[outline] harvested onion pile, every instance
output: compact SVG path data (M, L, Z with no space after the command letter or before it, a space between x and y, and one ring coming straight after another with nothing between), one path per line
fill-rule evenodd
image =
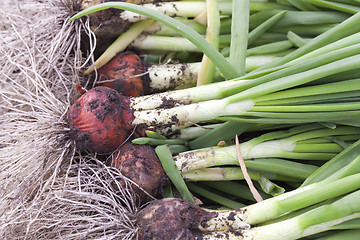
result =
M353 1L247 1L219 2L211 0L204 2L147 3L143 6L125 2L110 2L87 8L68 21L67 17L73 16L74 3L67 1L64 11L60 22L64 25L43 41L39 29L35 28L36 42L45 41L40 47L29 48L31 34L17 32L4 41L9 44L14 38L16 44L0 48L9 70L3 69L1 84L10 83L9 89L1 90L3 106L1 145L2 165L1 185L3 189L0 233L10 239L16 236L32 239L99 239L103 238L178 239L298 239L310 236L347 236L358 232L356 223L360 208L357 199L359 184L358 162L359 158L360 81L359 4ZM114 22L123 26L115 35L107 35L107 29L112 29ZM38 137L32 145L32 139L23 135L32 131ZM31 55L30 60L21 62L25 51ZM157 11L158 6L169 15L165 16ZM2 32L16 25L7 24ZM236 143L237 135L241 135L241 144ZM175 17L168 8L175 7ZM53 26L58 26L56 19L51 19ZM126 50L135 51L138 55L129 54ZM105 12L116 13L108 18ZM145 47L153 40L154 47ZM45 18L39 25L51 20ZM139 205L154 200L148 205Z

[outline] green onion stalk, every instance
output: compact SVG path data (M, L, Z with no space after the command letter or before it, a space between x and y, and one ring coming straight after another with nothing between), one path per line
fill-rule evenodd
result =
M214 49L202 39L198 33L190 27L187 26L174 19L165 16L154 10L144 8L144 7L126 3L107 3L94 6L82 11L73 17L72 20L82 16L88 14L101 10L109 8L118 8L126 10L130 10L153 18L184 36L197 45L214 63L220 71L224 74L225 78L236 77L236 71L233 67L227 66L226 61L217 53L215 53Z
M344 127L339 126L335 129L324 128L321 124L311 124L293 128L288 130L267 133L242 144L240 146L250 178L260 184L261 190L270 195L277 195L284 192L284 189L271 181L287 183L294 183L301 184L316 172L319 172L319 167L313 164L316 162L323 165L323 161L328 161L342 151L343 147L334 142L328 141L329 137L336 137L341 138L344 136L355 135L350 138L353 142L358 136L358 128ZM177 185L185 180L190 190L227 207L235 206L236 204L231 201L222 201L223 197L214 194L205 189L191 183L192 182L245 180L244 174L240 168L231 166L232 165L239 165L235 146L227 147L216 147L187 152L182 152L174 156L170 154L165 155L157 148L157 152L165 170L171 179L175 176L177 180L173 180ZM155 145L166 144L182 144L181 139L166 139L162 138L154 142L149 139L140 138L133 140L134 143ZM272 139L280 139L280 142L295 143L294 151L289 152L276 145L277 140ZM307 144L306 142L313 139L317 140ZM358 169L353 163L352 166L354 169ZM172 165L170 171L168 165ZM186 188L183 183L183 188Z
M307 43L295 51L291 53L275 63L269 64L263 67L263 69L281 65L295 59L316 49L337 41L343 38L356 33L359 32L360 28L357 23L360 17L360 13L356 13L344 21L334 27L323 33L317 36Z
M298 124L281 124L277 125L269 124L248 124L243 130L241 127L247 124L232 122L222 122L224 123L204 124L205 125L192 126L177 130L179 132L170 137L186 140L188 145L193 145L197 141L203 136L211 136L216 137L217 141L218 142L214 142L208 138L208 142L213 142L213 144L207 146L213 146L218 144L221 140L226 142L234 138L233 137L234 133L241 135L242 133L246 133L257 132L282 129L291 127ZM334 140L321 138L314 139L302 141L299 142L306 143L325 143L334 142ZM352 141L357 139L358 135L354 134L356 135L338 137L338 140L347 141Z
M249 176L252 180L257 181L263 186L262 182L266 182L266 185L271 184L270 180L281 181L287 183L298 183L303 185L301 186L309 185L307 179L312 177L315 174L322 170L322 168L312 164L295 162L287 159L273 158L260 159L245 160L245 164L249 170L248 171ZM239 167L229 167L224 166L218 167L204 168L196 170L191 170L187 172L183 172L181 175L185 181L220 181L243 180L245 179L243 173ZM333 178L355 172L355 169L349 169L352 167L358 167L359 163L359 159L357 157L347 168L343 168L340 172L332 177ZM267 194L270 191L267 191L263 188ZM327 161L330 162L332 158ZM332 180L331 177L328 181Z
M124 10L129 10L143 15L148 16L161 23L176 31L181 35L185 37L195 44L196 44L198 48L212 60L215 65L225 77L228 79L236 77L236 71L220 53L199 34L195 30L188 26L178 21L155 10L132 4L128 3L120 2L109 2L90 7L80 12L71 18L70 17L70 21L95 12L106 9L111 8L116 8Z
M201 120L196 120L196 117L181 120L178 122L197 122L214 119L215 117L206 118L206 116L220 114L218 115L240 115L247 116L247 118L234 117L218 118L216 119L243 122L260 123L265 124L269 123L286 124L314 121L327 122L339 122L346 121L346 117L342 114L349 114L349 120L357 115L356 111L340 111L334 112L334 118L330 120L329 112L324 109L332 109L346 105L356 110L356 98L359 84L358 79L353 79L344 81L334 82L299 88L289 89L251 99L246 99L247 96L255 96L263 90L268 91L277 91L287 87L299 80L304 83L311 79L320 79L337 72L336 68L342 72L338 67L342 68L341 64L347 62L350 64L354 63L353 60L358 58L357 55L326 64L316 68L310 69L320 60L320 56L314 58L300 61L292 66L276 71L253 80L245 80L241 83L237 83L236 80L196 88L196 92L188 89L171 93L166 93L158 94L164 99L169 95L171 99L180 104L186 104L199 101L201 103L181 106L171 109L165 109L158 113L158 115L165 114L175 109L184 109L188 108L188 112L194 114L201 109L201 105L206 103L210 107L203 111L204 114L199 113ZM147 106L147 101L156 106L161 105L161 101L157 100L154 96L149 96L145 98L137 98L141 101L134 101L134 108L140 107L141 109L152 108ZM355 45L321 55L330 57L325 59L329 60L339 52L352 55L354 49L358 47ZM245 86L245 90L240 92L230 97L217 100L201 102L210 98L220 98L235 88L240 89ZM231 99L235 99L235 97L246 98L243 101L228 105L224 102ZM226 106L234 107L234 113L226 114ZM149 117L158 110L141 111ZM288 76L289 73L295 73L309 68L310 70ZM265 83L246 89L246 87L261 82ZM179 117L188 116L184 113L178 114L174 113ZM358 68L354 65L344 71ZM306 120L307 117L314 117L316 118ZM348 88L344 92L340 92L345 88ZM257 113L251 113L254 109Z
M201 50L189 40L183 37L158 36L146 34L140 35L140 33L146 30L150 26L154 25L154 20L145 20L136 23L129 28L129 30L120 35L96 61L91 67L84 72L84 74L88 74L95 70L95 68L99 68L103 66L118 53L122 51L127 47L130 49L147 53L172 52L180 51L195 52L201 52ZM280 19L285 12L281 12L256 28L250 33L248 40L247 39L247 35L241 34L245 36L241 44L244 47L242 60L249 62L246 67L244 64L244 71L251 71L264 64L274 60L280 54L278 48L274 48L273 44L259 48L251 49L247 54L245 41L253 41L260 37L265 31ZM230 35L220 35L216 34L216 46L220 45L223 48L230 45ZM158 76L164 75L164 78L175 79L171 82L176 83L176 79L181 78L178 75L172 76L165 71L165 76L164 72L154 73ZM214 31L220 27L220 23L218 22L208 32L214 36ZM286 48L281 50L287 50L294 45L284 43L282 44ZM262 56L250 57L247 61L245 59L245 52L247 56L257 54ZM211 22L215 21L215 19L220 20L219 16L210 17ZM218 8L208 12L218 12ZM179 85L183 85L183 81L179 81ZM162 90L170 89L165 87L159 90ZM233 55L232 59L237 59L240 57L234 57ZM194 79L198 74L194 73ZM238 42L233 39L232 43ZM152 68L153 72L157 68ZM211 79L211 77L206 77L206 79ZM262 52L267 55L263 56ZM171 70L170 66L167 70ZM234 36L235 32L231 34Z
M355 2L357 1L343 3L334 1L330 2L329 1L317 0L310 0L312 1L307 1L311 4L318 7L323 7L329 9L340 11L348 13L354 14L360 11L360 6Z
M357 196L359 193L358 187L353 188L358 191L353 192L350 190L348 195L336 197L330 197L325 200L321 200L316 204L307 202L305 193L310 186L324 186L325 189L321 188L321 192L314 192L315 196L308 195L309 200L318 197L323 194L330 194L338 188L331 188L329 184L334 184L339 181L345 181L358 175L358 168L354 165L349 168L344 162L341 166L329 164L318 169L313 175L319 175L318 172L326 172L323 168L333 170L326 173L324 180L317 181L292 191L240 209L231 211L219 212L209 221L206 217L206 224L202 220L199 228L204 231L205 238L212 239L233 239L238 239L239 236L243 236L243 239L297 239L306 236L333 229L340 223L359 218L359 214ZM359 140L332 160L333 164L341 159L351 159L357 163L359 147ZM199 193L205 193L190 185L189 187ZM272 201L277 202L277 198L279 201L273 208ZM300 204L308 204L307 206L298 208ZM272 215L280 208L282 212ZM250 228L254 223L259 227ZM246 215L249 211L250 221ZM274 133L269 133L266 138L267 138ZM352 171L345 171L351 167ZM287 209L288 205L293 209ZM307 125L308 129L312 125ZM234 204L230 202L226 204Z
M186 86L190 87L194 86L198 77L201 67L201 62L196 62L192 63L184 63L164 64L160 64L152 65L145 70L144 74L148 77L148 82L151 92L159 92L167 90L172 90L177 88ZM277 56L267 55L255 55L246 57L246 71L249 72L254 70L261 66L277 59ZM224 80L223 77L218 70L216 70L213 77L216 82Z
M249 161L245 161L245 164L249 165L248 174L251 180L259 182L265 182L268 184L274 185L271 181L286 183L294 183L301 184L305 179L308 176L318 168L316 166L309 164L303 164L291 162L287 160L275 158L267 159L256 159L254 163L249 163ZM245 176L239 167L213 167L211 168L206 168L185 172L181 174L182 178L187 182L219 181L230 181L245 180ZM283 164L285 165L278 169L268 169L271 167L278 167ZM295 175L289 176L292 172ZM253 170L249 167L256 169L260 170ZM282 188L277 186L276 186L276 188ZM268 194L270 192L264 191Z
M307 178L302 185L303 186L309 185L309 184L321 181L329 181L340 178L344 176L350 175L357 172L358 167L360 160L360 140L358 140L351 144L340 153L332 159L324 164Z
M194 123L216 119L227 121L233 121L251 123L260 123L285 124L317 122L328 122L337 123L346 122L353 119L358 119L359 109L359 103L356 96L359 92L359 79L354 79L337 82L278 91L284 88L297 86L299 79L303 83L309 80L324 76L336 71L336 68L341 68L346 64L352 65L349 70L357 68L360 61L359 56L349 57L349 58L331 63L311 70L277 79L254 87L229 97L217 100L213 100L177 106L167 109L157 109L134 111L135 118L133 123L137 124L160 125L164 125L176 123ZM133 99L133 109L145 109L144 105L147 101L137 101L141 99L154 100L153 103L161 105L165 98L161 98L157 100L153 96L150 96ZM202 88L198 88L189 94L195 94L209 96L211 90L218 90L207 85ZM231 84L237 85L235 80L226 82L232 88ZM221 96L219 90L212 96ZM191 102L191 100L186 99L183 103ZM205 89L210 91L200 92ZM165 93L158 96L168 95ZM270 94L261 95L266 92Z
M339 232L330 232L327 236L321 237L316 238L316 240L334 240L338 239L347 240L356 240L360 235L360 230L358 229L351 229L349 230L343 230Z
M351 220L350 220L334 226L330 228L332 229L330 230L346 230L355 229L359 229L360 225L359 226L360 222L360 218L356 218Z
M360 161L360 156L359 158L360 150L360 140L358 140L350 145L338 154L332 159L328 161L311 174L299 187L300 188L309 185L313 183L323 182L324 183L333 181L358 173L358 168ZM267 224L276 222L296 216L304 212L318 206L314 205L312 207L288 214L274 220L265 223L263 224Z
M205 39L216 49L219 50L220 34L220 15L217 0L207 0L206 3L207 8L206 12L206 19L207 27ZM216 69L214 63L204 54L203 54L199 72L197 77L196 86L198 86L211 83L213 81Z
M178 31L174 30L159 22L154 23L148 20L147 20L136 23L125 32L118 37L118 38L100 58L95 62L95 66L92 66L84 73L87 74L91 72L96 68L100 68L102 66L117 53L124 50L134 39L135 41L130 45L139 49L150 49L154 51L160 47L160 50L183 51L181 50L194 51L200 51L186 39L166 37L161 37L162 35L175 36L179 34ZM264 32L271 29L275 26L279 26L282 28L289 26L285 23L291 23L296 26L298 24L306 26L313 24L318 25L330 24L336 22L338 23L346 18L348 16L343 16L333 12L322 12L314 13L310 12L284 11L273 12L269 15L264 16L268 19L262 19L264 23L258 24L258 17L254 19L254 24L250 24L250 26L256 26L251 29L252 31L249 36L248 44L251 45L251 43L259 37L264 39L268 38ZM191 29L201 34L205 34L205 27L193 20L177 18L177 21L182 23ZM227 24L225 19L220 30L223 33L230 33L230 25L235 26L237 24ZM98 6L95 6L89 9L102 8L102 3ZM296 19L309 19L307 20L302 20L298 23L296 23ZM224 37L223 44L228 41L225 35ZM138 37L141 32L145 32L145 35ZM178 2L175 4L184 4L184 2ZM152 34L156 34L161 36L155 36ZM233 30L233 36L236 34ZM167 44L160 44L164 42ZM88 9L84 11L90 11ZM283 17L285 21L282 21ZM164 48L164 46L169 46Z
M277 9L279 10L261 10L258 12L249 16L249 30L253 30L257 28L265 22L271 21L263 25L265 26L272 22L271 26L265 29L271 32L278 31L287 27L309 26L330 25L339 23L347 19L351 15L332 11L307 11L285 10ZM144 30L148 34L162 36L177 36L179 33L167 27L159 22L157 22ZM205 34L206 30L206 26L193 19L184 17L174 17L179 21L189 26L201 34ZM220 20L221 22L220 34L230 34L232 30L231 29L233 19L232 16L226 16L222 15ZM250 7L252 3L250 0Z
M201 52L195 45L185 38L168 37L145 35L138 37L132 41L144 27L152 23L152 20L145 20L145 21L134 24L129 31L124 33L97 59L93 65L84 72L84 74L89 74L96 69L100 68L128 46L130 50L135 48L136 52L147 50L156 51L190 51ZM148 67L144 72L148 77L150 92L156 92L173 89L179 86L192 86L196 82L200 69L201 62L196 62L192 63L162 64L155 64ZM289 49L294 46L288 41L278 43L268 44L249 49L246 53L245 66L245 71L250 72L263 65L278 59L280 53ZM214 75L214 80L224 80L218 69L216 68ZM225 39L226 43L229 40Z
M138 219L140 239L145 238L144 234L151 233L153 237L163 238L166 229L176 236L185 232L187 237L194 235L206 239L297 239L329 230L340 223L359 218L360 205L358 201L360 178L358 172L326 181L317 182L265 200L251 205L228 211L206 211L183 200L170 198L154 201L139 213ZM164 160L167 146L163 145L155 148L167 172L170 172L175 165ZM191 214L191 224L185 224L187 217L176 218L176 214L185 211ZM189 183L189 188L193 191L204 195L209 193ZM225 201L228 206L240 206L241 204L231 201ZM185 222L174 222L169 224L170 219L180 219ZM154 210L164 208L173 209L165 212ZM167 223L161 222L165 216ZM179 228L173 228L169 226L183 226ZM211 194L214 198L222 199ZM290 216L284 219L283 215ZM170 178L176 174L170 174Z
M207 45L202 46L204 42L199 40L199 36L195 37L196 31L190 27L183 24L179 27L180 22L169 17L167 18L155 10L146 8L141 6L134 6L133 4L123 3L105 3L90 7L82 11L72 18L73 19L101 10L112 8L119 8L125 10L129 10L145 16L153 18L158 21L175 31L179 34L185 36L191 41L200 41L198 46L205 54L218 55L214 53L210 53L206 48L210 47ZM271 8L286 10L287 7L283 8L283 6L278 4L270 3L252 2L250 5L250 10L255 9L259 11ZM224 65L222 58L218 61L214 61L215 56L210 56L216 65L220 64L222 66L217 66L220 70L226 77L226 78L230 77L232 70L235 73L235 69L227 69L226 74L222 65ZM345 24L345 27L347 27L350 24ZM348 34L348 31L344 31L345 34ZM232 76L236 78L236 73ZM353 21L349 21L345 20L348 22L353 23ZM201 4L205 4L203 1ZM343 26L337 28L343 28ZM342 33L341 36L345 36ZM339 25L344 25L343 23ZM183 2L181 3L187 3Z
M357 218L359 217L360 207L358 199L360 193L359 188L360 177L358 173L330 182L318 182L265 200L242 208L229 211L209 212L204 212L200 211L197 216L193 213L192 218L205 239L298 239L302 237L318 233L329 229L333 226L345 221ZM157 201L150 205L140 214L139 224L147 229L151 227L156 228L157 224L150 226L150 222L141 222L144 221L154 221L150 219L156 208L163 203L168 204L175 203L171 206L181 206L185 202L174 199L165 199L160 202ZM293 212L321 202L325 202L315 208L305 212L297 216L275 223L255 227L253 226L281 216L286 213ZM330 204L323 201L330 200ZM140 236L142 233L142 228L140 228ZM150 213L146 212L150 209Z
M289 183L299 183L298 186L305 181L306 185L322 180L326 177L328 182L346 176L356 173L359 166L360 158L353 155L358 156L360 143L359 141L348 147L335 144L340 138L355 141L358 139L358 134L348 134L352 132L351 128L345 127L343 130L341 126L334 129L324 128L320 123L295 127L284 131L270 132L253 139L241 145L239 150L243 153L243 145L251 146L251 151L258 152L261 156L267 158L258 158L252 155L249 160L246 149L244 157L249 176L254 181L258 181L263 191L271 195L275 196L284 192L283 188L271 182L272 180ZM184 180L188 182L217 181L228 181L222 185L227 185L230 180L245 180L244 175L240 168L230 166L239 164L234 147L230 147L210 148L187 152L183 152L175 156L168 154L165 156L162 154L158 155L163 165L164 169L170 169L166 166L172 165L172 171L166 170L169 177L178 176L178 180L174 181L178 183ZM306 154L302 157L298 156L301 161L297 162L282 158L275 158L271 157L272 152L271 148L256 148L264 143L275 142L274 138L283 140L291 138L297 142L296 152ZM212 200L228 207L237 205L231 201L226 201L222 204L223 197L210 192L200 186L191 183L187 183L190 190L204 197ZM328 162L320 168L312 164L316 162L323 164L318 155L319 149L326 146L329 147L326 152L334 154L332 156L328 155ZM200 167L196 170L182 171L180 176L181 167L188 169L192 167ZM158 144L173 144L170 141L163 138ZM158 153L168 148L164 145L156 148ZM179 155L181 160L187 158L180 166L176 159ZM141 143L142 139L134 139L134 142ZM227 148L232 148L233 151L221 151ZM222 191L225 186L221 186L217 189ZM223 167L210 167L218 164ZM311 164L305 163L309 160L312 160ZM340 170L338 169L342 166L347 166ZM215 185L210 183L210 188ZM359 131L355 127L354 131ZM337 134L346 134L342 136ZM275 152L281 152L276 149ZM200 162L198 166L196 161ZM219 149L220 154L217 154ZM233 190L238 189L234 187Z
M180 1L176 2L165 2L153 4L144 4L143 6L148 9L155 10L162 13L172 17L176 16L187 17L195 17L203 13L206 9L206 3L203 1ZM292 10L293 8L280 4L267 2L250 1L250 11L255 12L268 10L275 9L288 10ZM129 11L125 11L120 14L120 18L127 21L132 22L137 22L148 18L147 16ZM220 1L219 4L219 10L222 15L232 15L232 1Z
M311 52L301 57L301 59L276 67L261 71L252 72L242 77L230 81L222 82L194 89L190 88L174 92L168 92L159 94L149 98L139 98L134 101L134 108L149 109L158 107L159 101L155 98L168 98L180 104L187 104L193 102L198 102L215 99L223 98L232 94L238 93L238 95L247 96L243 93L250 90L248 89L257 87L259 89L264 88L269 85L276 86L272 83L277 82L282 86L281 82L289 78L299 79L303 77L308 73L312 75L312 80L308 81L309 82L319 79L325 79L329 76L346 72L352 69L356 71L357 67L348 65L345 69L339 63L356 58L356 54L359 53L360 46L357 39L360 35L357 33ZM307 83L300 80L295 80L302 84ZM330 67L333 65L338 65L336 68ZM316 76L314 72L318 74L325 74ZM325 68L331 68L328 72ZM354 58L347 58L352 56ZM239 80L243 82L236 82Z
M332 136L348 136L353 134L357 136L360 134L360 129L356 127L344 126L338 126L334 129L326 128L320 124L310 124L295 127L288 130L274 131L259 136L240 144L241 153L249 169L268 171L276 171L281 169L285 169L285 166L299 166L293 168L300 170L302 164L292 161L286 161L277 158L300 160L315 160L326 161L331 159L344 149L344 148L335 142L331 142L307 143L306 141L313 139L326 138ZM184 173L190 171L216 166L239 165L237 154L237 149L235 145L221 147L212 147L183 152L173 156L176 165L180 171ZM305 180L314 169L313 167L309 167L309 171L304 175L297 176ZM284 175L288 174L295 176L296 174L286 170L282 172L275 172ZM133 143L140 144L144 144L141 137L133 140ZM172 144L168 141L176 141L171 139L158 144ZM266 167L266 164L271 164L278 167Z
M150 92L156 92L174 89L179 86L193 86L196 82L200 70L201 62L191 62L193 63L155 64L148 67L144 73L148 77ZM185 38L167 37L144 35L137 38L128 46L130 50L135 48L136 52L147 50L154 51L190 51L201 52L195 45ZM289 50L293 47L293 44L288 41L281 41L248 49L246 52L245 65L245 72L250 72L270 62L278 59L282 52ZM113 58L118 52L117 48L119 45L123 46L118 50L124 50L127 43L123 39L125 35L128 35L128 31L118 38L95 62L84 74L88 74L95 70L95 68L100 68ZM214 76L215 81L223 80L223 77L218 69L215 69ZM148 24L146 22L139 22L142 24ZM133 25L135 28L137 25ZM220 40L222 39L220 35Z
M286 34L289 30L308 37L311 36L315 36L325 31L348 18L350 15L334 12L307 12L284 10L273 10L270 15L267 13L271 11L260 12L249 18L250 23L249 25L251 32L247 44L250 45L258 38L266 37L265 31L268 31L272 33L281 33ZM141 48L151 49L150 46L155 50L158 46L155 40L161 40L161 36L176 36L178 33L158 23L155 26L145 29L146 35L137 40L131 45ZM235 27L237 24L226 22L234 21L237 23L241 20L234 18L222 18L221 34L231 33L233 38L236 34L235 29L240 32L241 27ZM205 32L202 27L194 23L190 24L189 20L179 19L198 31L199 33L204 34ZM243 7L232 8L234 9L249 9L245 6ZM244 14L237 13L235 16L244 16ZM240 22L245 26L247 26L243 20ZM195 47L192 47L193 51L197 51ZM184 2L178 2L178 4L184 4ZM190 44L189 43L184 40L184 43ZM231 25L233 30L230 31ZM153 34L158 35L156 38ZM176 39L173 41L181 41ZM230 41L233 42L240 42L238 41ZM261 14L265 16L258 16ZM240 36L247 36L243 34ZM147 41L144 44L143 41Z
M249 1L249 10L253 15L251 20L254 19L253 23L249 26L252 28L259 22L263 22L267 19L281 11L285 10L289 12L288 16L279 25L279 27L295 25L302 25L336 23L343 20L351 14L357 13L356 12L346 13L339 11L337 12L329 10L325 11L316 10L311 12L307 11L302 12L295 8L282 4L268 2L254 1ZM195 17L202 13L206 10L206 6L205 2L193 1L185 2L187 1L179 2L165 2L153 4L144 4L144 7L155 10L173 17L175 16L188 17ZM131 11L125 11L119 16L123 19L134 23L148 18L146 16L130 12ZM220 13L225 16L232 15L232 1L221 1L219 4Z
M95 62L93 66L92 66L83 73L88 74L95 70L100 68L113 58L116 54L125 50L125 49L134 50L141 54L145 54L175 52L192 52L199 53L202 51L189 40L183 37L165 36L160 36L144 34L140 34L146 26L154 22L151 20L146 20L141 22L137 23L130 27L130 29L119 36L104 52ZM257 46L247 52L247 56L256 55L261 55L257 57L266 59L273 60L278 56L282 56L285 51L290 49L294 45L287 41L275 44L266 44L266 46L261 47ZM230 35L221 35L219 39L221 48L225 48L229 46L230 42ZM256 68L257 65L266 63L268 61L262 61L258 64L254 62L252 67L247 69L247 72Z
M237 181L204 181L202 182L197 184L201 186L204 186L218 193L219 194L227 194L227 196L232 196L232 198L234 198L238 201L243 202L241 201L252 202L252 203L256 202L256 200L250 190L246 183L241 182ZM263 200L272 197L271 195L264 192L260 191L259 193ZM272 194L272 195L276 195L277 194Z

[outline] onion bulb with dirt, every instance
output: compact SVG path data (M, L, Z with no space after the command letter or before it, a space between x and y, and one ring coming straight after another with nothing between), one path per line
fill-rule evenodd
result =
M148 145L137 145L127 142L113 153L108 165L117 168L127 178L134 182L133 189L137 195L140 203L144 203L155 198L161 198L163 192L162 187L168 184L169 181L153 148Z
M193 204L188 201L174 198L167 198L160 200L156 200L152 202L145 208L137 214L137 222L139 229L139 239L145 240L146 239L202 239L202 233L198 225L214 216L216 213L210 213Z
M129 99L125 97L113 89L105 87L97 87L90 90L77 99L65 116L67 122L70 129L70 138L75 140L79 150L102 153L110 153L120 146L132 131L129 128L123 127L123 122L132 122L132 114L129 108Z
M142 59L134 53L130 52L121 52L115 56L112 60L99 69L99 79L98 83L102 86L108 87L116 90L124 95L133 97L145 95L149 92L148 87L148 82L142 74L145 70Z
M136 97L164 91L171 90L177 87L195 84L200 67L200 63L158 64L160 65L152 65L133 52L128 51L124 52L121 52L99 69L99 79L97 82L99 85L108 87L116 90L126 96Z

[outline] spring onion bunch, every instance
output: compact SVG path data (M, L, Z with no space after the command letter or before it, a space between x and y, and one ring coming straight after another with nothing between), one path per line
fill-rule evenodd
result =
M176 214L170 210L165 212L153 210L162 208L163 204L169 209L178 207L187 208L191 215L191 223L176 225L172 223L174 235L186 232L187 236L199 235L206 239L297 239L317 233L334 229L347 229L355 226L359 216L359 204L357 200L359 193L359 186L353 186L353 189L344 189L357 182L359 171L355 166L359 161L359 140L343 151L312 174L308 179L312 181L299 188L251 205L228 211L210 211L198 208L193 205L187 205L186 201L174 199L166 199L155 201L142 211L139 216L140 229L140 236L144 238L143 234L151 232L152 236L163 236L158 231L157 227L165 227L160 219L155 225L151 221L157 218L157 214L166 214L170 220L176 218ZM345 232L338 236L347 236ZM184 222L190 220L185 218ZM339 195L334 194L336 191Z
M260 168L261 162L265 163L267 158L279 158L299 160L329 160L337 154L342 151L343 147L335 142L331 143L328 137L335 137L340 138L347 135L347 142L356 140L360 133L358 127L342 126L338 126L334 129L327 128L320 124L311 124L298 126L287 130L269 132L240 144L240 146L244 160L249 160L248 163L250 169L256 168L257 161ZM173 157L178 169L182 172L186 172L199 169L216 166L233 165L239 165L236 153L236 145L231 145L223 147L219 146L182 152ZM164 144L183 144L184 142L175 139L152 141L147 138L138 138L133 140L133 143L157 145ZM269 168L270 171L281 169L281 166L274 168ZM294 173L283 173L295 176ZM275 165L277 160L273 159ZM279 161L279 166L283 162Z
M301 183L311 175L318 170L318 166L331 159L358 139L358 133L359 129L355 127L338 126L334 129L327 128L320 124L309 124L281 131L272 131L240 144L241 153L248 171L249 177L260 184L261 189L266 193L273 195L277 195L284 192L284 188L273 183L272 181L282 182L286 184L291 183ZM155 148L168 176L176 182L175 186L180 186L184 187L183 179L189 182L245 180L244 172L238 167L234 167L240 164L236 154L238 150L236 146L214 147L189 151L184 151L177 153L173 152L174 156L166 152L168 148L163 146ZM233 208L238 204L219 196L212 192L194 184L188 182L189 189L194 192L221 204ZM151 138L149 133L149 138L138 138L133 141L134 143L156 145L169 144L171 151L173 144L185 144L179 139L159 139ZM220 187L221 192L224 187ZM224 182L224 186L228 184Z
M269 39L266 32L279 32L279 28L287 30L279 40L285 40L290 26L306 26L305 30L310 29L312 25L316 26L330 24L337 24L346 19L349 15L341 12L319 11L299 11L284 4L275 4L264 2L250 2L250 9L253 14L250 18L250 31L248 42L249 45L258 38ZM117 53L123 50L129 45L138 49L144 49L151 52L155 51L201 51L186 38L173 37L179 34L178 32L173 30L165 25L151 20L146 20L137 23L130 27L127 31L120 35L116 41L109 47L95 63L95 67L91 66L85 73L88 74L96 68L100 68ZM227 49L226 45L230 45L229 40L235 35L235 31L230 29L230 25L237 26L237 24L232 23L232 18L227 16L222 5L228 6L230 4L222 2L219 9L222 15L221 24L221 31L220 42L226 55ZM151 6L157 11L162 12L163 5L169 6L177 11L176 15L181 16L182 9L192 9L192 5L201 4L205 6L203 2L182 2L166 3L158 3L149 5L145 4L144 6ZM176 19L194 30L201 34L205 34L205 27L193 20L185 19L189 15L185 13L185 17ZM307 32L295 31L299 34L306 34L303 36L309 36ZM147 34L137 37L143 31ZM171 15L171 11L165 10L166 13ZM176 4L185 6L176 8ZM121 14L132 13L126 11ZM231 36L222 34L228 34L232 32ZM288 37L292 42L294 38ZM240 41L232 41L233 44ZM277 10L268 10L274 8ZM88 8L88 6L82 8Z
M360 59L358 43L342 45L341 38L350 37L357 31L358 25L356 21L360 18L360 14L355 14L332 29L320 35L288 55L280 59L297 59L293 56L301 57L311 53L314 45L323 47L321 54L296 61L288 62L286 64L266 69L266 73L258 73L258 77L249 78L245 76L239 79L171 92L164 93L129 99L129 106L122 106L128 113L127 122L130 126L122 127L123 131L130 132L134 126L165 126L171 124L180 124L189 122L196 123L205 121L222 120L238 121L252 123L293 124L316 122L328 122L353 124L359 113L359 105L355 97L360 85L358 79L354 79L331 82L326 81L326 77L358 69ZM225 77L237 76L237 70L225 59L219 53L200 36L191 32L185 33L186 27L181 26L182 33L200 47L204 47L204 52L213 62ZM144 7L123 3L106 3L77 14L73 19L100 9L112 7L126 8L146 15L150 15L163 23L175 28L171 23L175 20L152 11L145 12ZM76 129L80 129L76 125L76 118L71 118L69 122ZM338 33L334 39L328 39L333 33ZM77 132L82 133L87 130L83 129ZM303 86L311 83L311 86ZM92 102L90 97L88 102ZM117 134L122 136L127 134ZM334 99L338 100L334 103Z
M188 206L183 200L169 199L158 200L152 203L139 214L138 219L140 230L140 237L146 238L147 234L151 233L153 237L162 237L164 227L171 230L172 234L180 234L179 232L187 232L188 236L199 235L204 237L204 239L296 239L329 229L332 226L351 219L359 217L359 213L360 207L358 202L359 188L358 182L359 174L355 174L340 179L329 182L320 182L309 185L275 197L270 198L252 205L238 209L229 211L211 212L196 208L194 205ZM329 199L330 202L321 204L314 208L296 216L282 221L257 227L252 227L252 225L263 223L284 214L305 208ZM191 214L191 220L186 218L182 218L187 224L182 223L169 219L176 219L176 212L182 212L177 210L176 206L181 208L186 207ZM172 229L160 220L158 214L166 214L168 221L174 221L171 225ZM320 224L325 226L321 228L315 226ZM156 209L169 209L169 211L156 210ZM170 210L174 208L174 212ZM162 231L158 231L161 227Z
M71 132L81 150L109 153L126 140L124 136L140 134L149 127L167 134L180 125L197 124L207 125L226 121L247 124L246 129L252 126L297 125L288 131L269 132L239 145L251 177L259 182L264 179L284 181L297 189L274 196L249 206L231 205L238 209L228 211L207 211L185 201L177 199L165 199L152 202L137 215L140 239L156 238L161 239L179 238L230 239L296 239L330 229L341 222L359 218L360 206L358 199L360 185L358 147L360 105L359 101L360 81L356 73L360 65L360 47L358 39L360 14L332 23L310 40L305 40L295 34L288 33L289 39L298 48L281 58L244 75L237 67L245 65L234 60L234 46L229 48L229 61L197 32L175 20L151 9L126 3L107 3L78 14L75 18L97 10L114 7L131 11L154 19L183 35L210 59L227 81L191 88L141 97L126 98L112 90L102 87L90 90L79 99L66 115ZM244 179L243 173L239 169L234 146L218 147L185 151L187 146L179 147L174 157L169 150L164 152L167 146L161 145L155 149L160 159L170 157L172 162L163 165L165 173L172 171L178 174L167 174L171 180L177 179L176 187L184 198L194 201L184 184L184 179L207 181ZM269 2L265 4L251 2L249 10L254 12L254 6L281 6L280 11L298 9L317 10L321 7L333 9L346 9L347 14L357 8L346 3L339 4L332 1L303 1L299 2L287 0L284 4ZM153 132L157 142L153 145L174 143L176 147L184 144L184 139L167 139ZM189 190L200 192L195 185L189 184ZM229 2L221 2L218 9L224 13L221 4L234 4ZM104 142L108 143L106 148L100 147ZM238 56L243 57L247 54L243 52ZM235 33L231 40L236 39ZM275 24L285 24L279 21Z

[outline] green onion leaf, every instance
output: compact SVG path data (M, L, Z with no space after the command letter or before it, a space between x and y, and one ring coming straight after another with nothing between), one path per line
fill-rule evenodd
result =
M225 78L230 79L237 77L237 71L224 57L221 53L220 53L199 34L195 30L188 26L180 22L175 19L165 15L155 10L151 9L141 6L129 3L123 2L107 2L90 7L78 13L74 16L70 18L70 21L74 20L81 17L98 11L110 8L115 8L125 10L127 10L147 16L161 23L182 35L188 39L200 49L203 53L207 55L225 77Z

